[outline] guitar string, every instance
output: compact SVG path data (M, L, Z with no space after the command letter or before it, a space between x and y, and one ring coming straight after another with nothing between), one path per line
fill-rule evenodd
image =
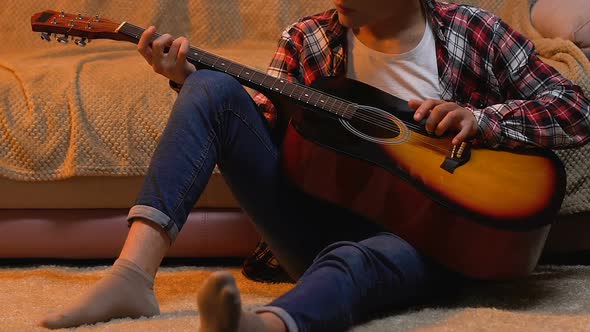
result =
M308 102L311 100L313 93L326 96L340 102L347 107L344 108L340 107L335 108L331 107L323 108L333 113L343 116L351 113L346 109L353 105L354 115L357 119L362 120L369 124L392 132L397 134L402 133L398 126L382 116L376 110L368 110L357 106L344 99L331 95L319 90L306 86L295 84L289 81L285 85L291 84L295 87L294 91L298 88L302 90L301 95L305 94L306 90L310 91ZM129 23L126 23L120 30L126 30L125 32L133 34L136 37L141 35L146 30ZM411 136L410 140L416 141L428 146L444 154L447 150L422 138ZM424 135L425 131L423 127L400 119L398 119L402 122L409 128L419 133ZM202 62L204 58L209 57L209 59L218 60L221 58L202 49L197 49L201 54L201 58L197 61ZM265 76L265 79L271 76L255 70L238 64L240 67ZM162 35L157 33L154 35L154 39ZM270 77L276 82L280 78ZM209 66L220 70L214 64ZM261 82L260 85L264 86Z
M432 148L432 149L441 153L441 154L445 154L449 151L448 150L438 145L430 143L429 141L420 137L409 136L409 141L413 141ZM380 117L380 114L373 110L359 109L360 112L374 112L377 117ZM401 133L401 130L397 129L399 130L393 130L394 132ZM406 123L407 127L412 127L412 125ZM420 128L416 129L421 131L421 129ZM400 121L402 121L403 122L404 121L400 119ZM395 127L398 128L398 126Z

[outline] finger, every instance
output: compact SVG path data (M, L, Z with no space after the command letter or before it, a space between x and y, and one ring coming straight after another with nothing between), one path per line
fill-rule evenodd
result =
M453 103L449 103L445 104L442 104L436 107L431 113L431 118L435 119L439 117L439 113L443 115L434 129L434 133L439 136L441 136L450 129L457 128L459 123L461 120L461 114L462 113L458 112L459 106Z
M184 65L187 60L188 53L190 48L190 46L189 42L187 38L182 37L178 39L180 39L180 43L176 61L177 61L178 66L184 66Z
M432 108L428 117L425 124L426 131L429 133L434 133L437 128L439 124L452 110L456 109L457 105L453 103L444 102L439 104Z
M174 39L173 38L170 34L164 34L157 38L152 42L152 57L154 61L156 64L160 63L162 59L165 55L165 48L170 47Z
M457 122L460 120L457 117L456 113L451 111L447 113L445 117L440 121L434 130L435 135L440 136L441 136L448 131L453 128L457 127Z
M428 99L424 101L423 101L420 106L416 109L416 111L414 115L414 120L416 121L420 121L425 118L426 118L430 115L430 111L437 105L444 102L444 101L432 99Z
M410 99L408 102L409 107L415 111L422 103L422 101L415 99Z
M454 145L458 145L466 141L470 136L471 126L467 125L464 125L459 132L452 140L452 144Z
M171 44L167 53L167 57L166 57L172 66L176 66L177 62L177 58L179 50L181 44L181 40L177 39L175 39Z
M153 63L152 62L152 49L150 45L156 30L155 26L151 26L143 32L137 45L138 52L144 57L149 64Z

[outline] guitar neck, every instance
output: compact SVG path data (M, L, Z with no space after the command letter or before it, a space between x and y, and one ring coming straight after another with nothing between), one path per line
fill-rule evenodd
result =
M351 119L356 109L355 105L345 100L329 95L317 90L301 84L289 82L282 78L277 78L254 69L215 55L201 49L191 46L187 56L187 60L200 68L206 68L226 73L238 80L241 84L266 94L276 94L289 99L293 102L304 106L325 111L342 118ZM126 22L123 22L118 29L117 32L127 37L123 39L137 44L141 36L145 29ZM160 36L160 34L155 34L154 39Z

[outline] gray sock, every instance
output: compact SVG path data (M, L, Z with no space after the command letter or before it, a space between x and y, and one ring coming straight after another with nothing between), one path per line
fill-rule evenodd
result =
M119 258L112 267L108 274L100 280L83 296L60 312L48 315L40 324L50 329L54 329L79 326L85 324L92 324L118 318L128 317L133 318L154 316L159 314L159 306L153 290L154 279L131 261Z
M199 309L200 321L200 332L262 332L266 331L266 327L262 319L252 312L244 312L242 309L239 291L231 274L226 272L215 272L204 282L199 291L197 301Z

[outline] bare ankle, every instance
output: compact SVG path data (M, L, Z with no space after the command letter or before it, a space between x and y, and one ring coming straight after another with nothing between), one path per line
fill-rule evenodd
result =
M133 262L148 274L154 277L161 262L170 245L170 240L167 234L159 227L148 221L141 219L134 219L124 245L120 254L119 258L123 258Z

